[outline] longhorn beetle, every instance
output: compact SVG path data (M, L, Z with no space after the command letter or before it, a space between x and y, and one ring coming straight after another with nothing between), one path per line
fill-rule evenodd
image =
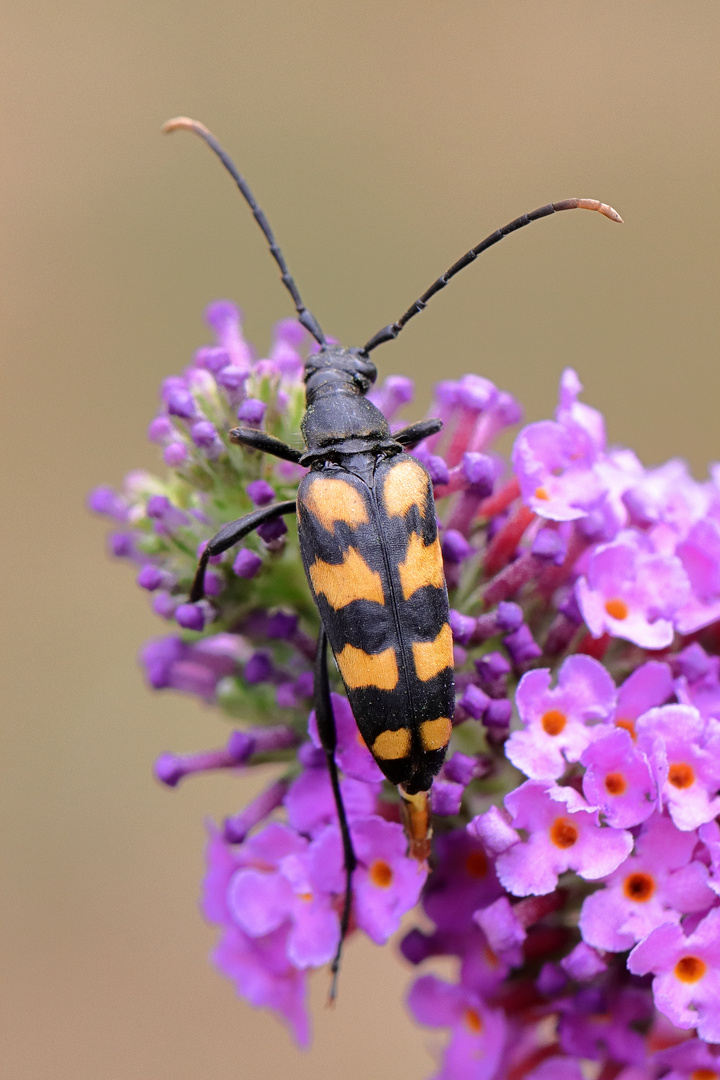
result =
M439 419L420 421L392 435L386 418L365 396L378 375L368 353L396 336L456 274L503 237L547 215L576 208L598 211L615 222L623 221L614 209L593 199L570 199L546 205L509 222L467 252L430 286L396 322L379 330L362 348L347 349L328 342L315 317L304 304L266 218L232 160L204 124L180 116L165 123L163 132L187 129L201 137L230 173L266 238L301 323L321 347L305 362L306 410L300 427L306 444L303 453L258 430L237 427L230 432L231 441L310 468L298 487L297 498L261 508L223 527L208 543L200 558L189 600L202 600L207 560L224 552L268 520L296 512L303 565L321 621L315 665L314 703L319 737L324 748L342 836L345 873L345 893L339 945L332 966L331 999L335 996L342 947L349 925L352 879L356 859L341 795L335 758L336 734L328 679L327 644L333 651L359 731L385 776L398 786L411 855L423 861L429 856L430 829L429 790L443 763L452 728L454 708L453 654L447 595L430 477L421 463L406 452L442 428Z

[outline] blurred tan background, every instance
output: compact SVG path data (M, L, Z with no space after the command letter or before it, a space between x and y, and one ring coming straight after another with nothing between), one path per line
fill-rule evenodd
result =
M300 1057L277 1021L244 1005L205 959L215 935L196 912L204 841L203 816L231 813L250 797L251 788L227 776L197 779L171 793L154 784L149 770L158 752L219 745L228 732L219 716L188 699L146 691L134 659L142 640L162 631L126 568L104 557L104 527L82 509L86 489L156 460L144 437L161 377L181 370L198 344L208 340L201 311L212 298L232 296L246 309L249 335L264 349L272 320L292 312L259 232L217 161L187 135L162 140L158 128L169 115L189 113L210 125L240 163L278 235L303 295L327 332L354 346L397 316L462 252L505 221L546 202L576 195L608 200L626 218L623 228L582 212L540 222L482 257L376 358L381 371L417 375L419 397L408 417L421 416L432 379L480 371L525 400L529 420L550 415L562 366L576 365L590 402L606 411L610 439L635 446L647 463L684 453L697 471L720 452L720 371L718 367L719 5L711 0L564 2L560 0L354 0L237 0L233 3L73 0L52 4L7 0L3 6L4 421L3 708L3 1004L0 1073L4 1080L260 1080L276 1076L419 1078L430 1074L434 1035L415 1031L399 1005L409 973L385 951L355 941L348 948L339 1004L332 1014L322 1007L328 979L314 978L316 1036L312 1051Z

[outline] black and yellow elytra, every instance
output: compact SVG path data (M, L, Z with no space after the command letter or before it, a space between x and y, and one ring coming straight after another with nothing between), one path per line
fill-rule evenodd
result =
M411 795L427 790L442 764L451 731L454 700L452 637L448 621L448 604L430 480L422 464L406 453L388 457L369 454L353 458L351 470L338 463L310 473L301 483L297 499L300 545L308 580L332 647L360 733L385 775Z

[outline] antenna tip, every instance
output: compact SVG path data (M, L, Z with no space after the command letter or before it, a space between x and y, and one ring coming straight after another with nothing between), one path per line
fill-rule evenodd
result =
M170 119L164 123L161 130L163 134L171 133L177 130L188 130L205 133L209 133L207 128L203 124L188 117L181 116Z
M613 207L592 199L577 199L578 208L593 210L599 212L611 220L618 223L624 223L622 218Z

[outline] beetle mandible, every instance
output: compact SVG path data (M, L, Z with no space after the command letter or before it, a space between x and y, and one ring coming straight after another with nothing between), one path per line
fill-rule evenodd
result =
M190 130L204 140L233 178L265 236L301 323L320 346L305 364L306 410L301 425L306 450L300 452L266 433L246 427L231 430L231 441L310 468L298 487L297 499L266 506L224 526L209 542L201 555L189 600L202 600L207 560L226 551L265 522L296 512L301 551L308 582L321 619L315 666L314 701L319 736L326 756L344 848L345 892L338 949L332 965L334 997L342 947L348 929L356 858L342 799L335 755L336 737L328 675L327 646L333 651L359 731L385 776L399 789L410 854L425 861L430 851L430 788L442 765L452 730L454 699L452 635L448 619L448 602L430 477L422 464L406 452L442 428L440 420L423 420L391 435L386 417L365 397L378 373L368 354L379 345L396 338L408 321L461 270L505 236L554 212L578 208L597 211L614 221L623 221L614 209L594 199L570 199L545 205L496 230L452 265L408 309L398 321L381 329L361 348L348 349L329 343L314 316L305 306L267 220L242 175L210 131L197 121L181 116L166 122L162 131Z

